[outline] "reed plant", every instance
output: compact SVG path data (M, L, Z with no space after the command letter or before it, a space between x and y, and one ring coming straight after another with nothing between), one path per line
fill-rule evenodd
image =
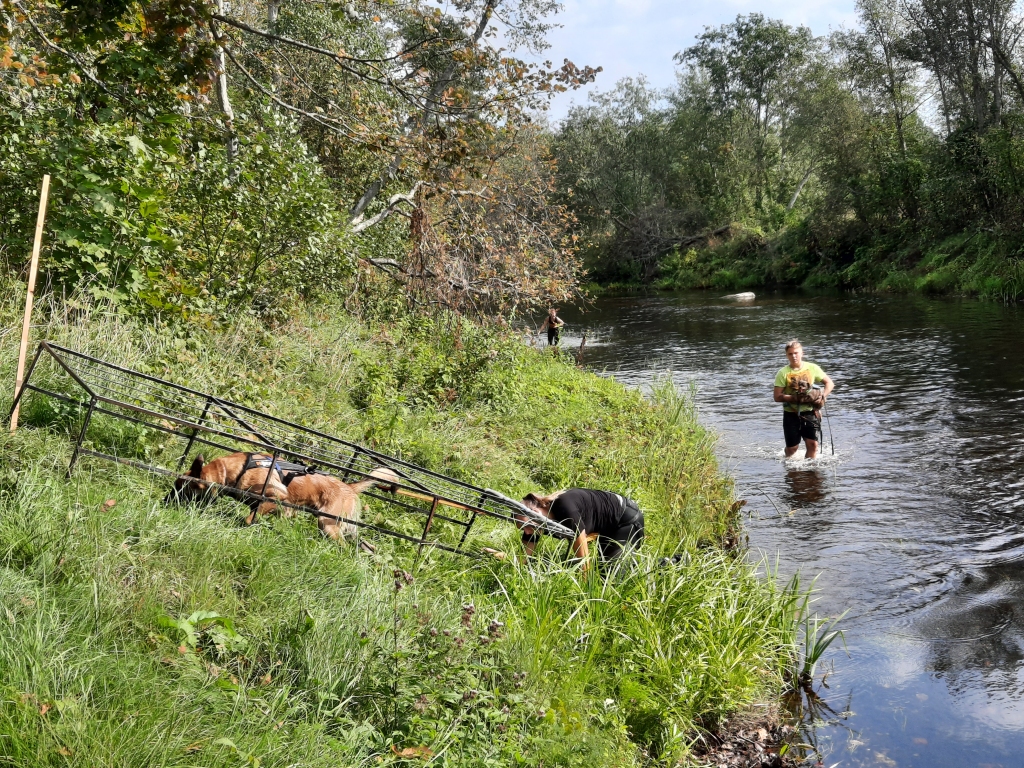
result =
M649 540L635 557L612 570L570 568L555 541L543 541L536 560L522 560L515 530L497 527L489 532L511 556L506 561L472 560L383 540L372 557L320 537L312 520L272 520L242 528L242 509L226 498L204 507L162 506L166 480L85 458L70 481L64 479L76 415L48 413L26 402L25 428L0 434L0 764L18 766L118 766L639 765L684 763L692 741L731 712L778 693L794 653L796 593L739 554L719 546L738 526L730 485L716 470L712 440L684 395L662 386L650 398L574 367L569 359L527 349L515 337L448 318L356 319L335 306L321 306L273 330L244 320L231 327L168 326L124 317L113 308L53 302L35 335L336 433L512 495L573 485L612 489L638 499L649 519ZM0 298L0 379L13 382L18 299L13 289ZM122 449L157 455L171 450L157 434L113 434Z

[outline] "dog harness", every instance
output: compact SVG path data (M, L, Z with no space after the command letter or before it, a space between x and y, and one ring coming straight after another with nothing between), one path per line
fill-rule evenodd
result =
M249 470L258 468L271 469L277 472L286 488L295 478L302 476L316 474L318 470L300 464L279 460L275 461L273 457L265 454L245 453L246 460L240 472L231 485L236 488L241 479Z

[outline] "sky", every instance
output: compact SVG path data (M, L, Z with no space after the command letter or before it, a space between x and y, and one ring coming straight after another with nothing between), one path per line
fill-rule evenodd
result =
M549 119L556 122L565 116L572 105L586 103L588 92L610 90L620 78L645 75L652 86L660 88L669 87L675 83L674 54L688 47L706 26L717 26L733 21L737 15L755 12L796 25L807 25L815 35L823 35L843 25L853 27L856 17L853 0L763 0L755 3L748 0L564 0L564 10L556 19L563 27L548 34L552 47L543 54L557 67L567 58L578 66L604 66L596 82L578 90L560 94L552 102Z

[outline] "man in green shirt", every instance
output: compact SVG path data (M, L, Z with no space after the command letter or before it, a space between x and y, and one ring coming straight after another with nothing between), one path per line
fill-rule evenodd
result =
M816 458L821 432L820 410L834 387L833 381L819 366L803 359L803 350L800 341L795 339L786 344L786 353L789 364L778 371L774 383L774 401L783 403L783 423L786 445L785 454L787 458L794 455L803 437L806 447L806 458Z

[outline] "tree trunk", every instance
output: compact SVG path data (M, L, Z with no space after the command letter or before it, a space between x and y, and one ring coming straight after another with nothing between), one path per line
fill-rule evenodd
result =
M232 108L228 91L227 60L224 48L221 42L221 35L216 33L217 44L215 57L218 69L217 76L217 94L220 107L224 115L226 149L228 162L233 176L235 172L235 163L238 152L238 139L235 129L234 122L235 116ZM217 0L218 13L223 15L225 11L225 0Z
M799 195L812 174L814 166L812 164L807 170L795 190L787 206L786 211L792 210L796 203Z

